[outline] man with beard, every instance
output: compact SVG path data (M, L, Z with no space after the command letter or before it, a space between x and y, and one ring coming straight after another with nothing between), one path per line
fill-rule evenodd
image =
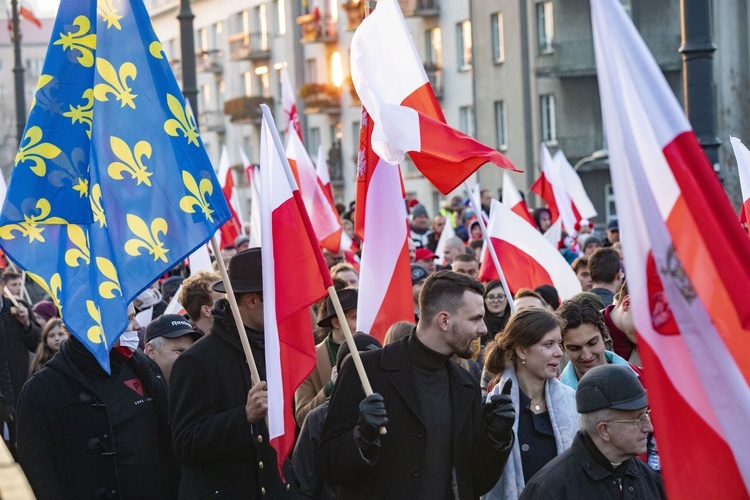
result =
M514 439L512 429L515 414L510 397L510 384L483 407L478 381L449 358L455 354L464 358L472 357L474 340L485 334L483 287L476 279L450 271L438 271L426 280L420 294L420 321L412 334L378 351L363 353L362 360L374 392L366 398L352 361L344 364L333 392L328 416L323 427L320 449L321 473L331 485L340 485L341 498L477 498L493 486L502 472ZM381 434L381 427L387 427L387 434Z

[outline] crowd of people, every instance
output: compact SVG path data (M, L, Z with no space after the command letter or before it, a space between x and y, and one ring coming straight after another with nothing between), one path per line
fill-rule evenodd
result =
M559 249L581 282L582 293L562 302L550 283L533 289L506 290L500 280L478 282L482 237L477 214L456 196L432 220L423 204L408 202L414 319L393 324L382 342L362 331L353 336L374 393L366 397L343 330L356 331L359 278L358 261L343 253L323 251L347 324L340 323L330 297L310 308L316 343L316 367L296 391L292 408L299 432L294 449L280 470L269 438L265 354L261 248L250 248L246 234L221 250L245 332L239 333L219 273L202 271L193 274L182 264L140 294L129 306L129 326L110 352L111 373L106 373L83 344L67 331L55 304L38 286L7 262L0 284L0 390L6 440L39 498L460 498L665 498L638 350L616 220L608 223L606 237L597 237L589 220L580 223L580 233L566 236ZM262 382L253 383L239 335L246 335ZM549 228L551 212L543 208L532 214L541 232ZM173 295L186 314L164 313ZM449 224L454 233L436 254L441 235ZM482 212L489 212L490 193L482 191ZM358 245L350 223L343 225Z

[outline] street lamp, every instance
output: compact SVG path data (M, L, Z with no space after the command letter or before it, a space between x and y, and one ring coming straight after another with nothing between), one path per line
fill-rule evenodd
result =
M601 149L596 151L595 151L590 155L579 160L573 167L576 172L583 165L597 161L603 160L607 160L609 158L608 149Z

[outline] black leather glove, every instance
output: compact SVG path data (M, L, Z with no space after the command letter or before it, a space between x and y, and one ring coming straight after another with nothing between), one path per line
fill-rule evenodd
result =
M513 406L510 394L512 386L512 382L509 378L506 382L502 390L501 394L492 396L490 400L486 402L483 411L486 427L486 434L490 442L495 448L502 449L509 443L513 432L513 427L515 420L515 410Z
M359 405L360 415L358 423L354 430L354 434L355 440L358 446L362 451L366 451L373 445L380 446L379 427L386 426L389 422L383 398L379 393L373 393L361 401Z

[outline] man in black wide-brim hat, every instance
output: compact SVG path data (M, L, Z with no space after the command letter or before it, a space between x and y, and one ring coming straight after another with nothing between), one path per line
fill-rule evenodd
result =
M180 499L212 497L217 498L296 498L296 486L282 481L277 472L275 451L271 448L265 420L268 408L266 382L252 386L250 373L228 300L222 299L216 302L212 311L214 321L210 333L182 354L175 363L171 373L169 402L175 454L182 467L179 494ZM250 248L231 257L228 274L235 297L261 380L266 378L265 365L262 265L260 248ZM213 286L214 291L226 292L223 280ZM291 473L285 473L286 481L291 480Z

